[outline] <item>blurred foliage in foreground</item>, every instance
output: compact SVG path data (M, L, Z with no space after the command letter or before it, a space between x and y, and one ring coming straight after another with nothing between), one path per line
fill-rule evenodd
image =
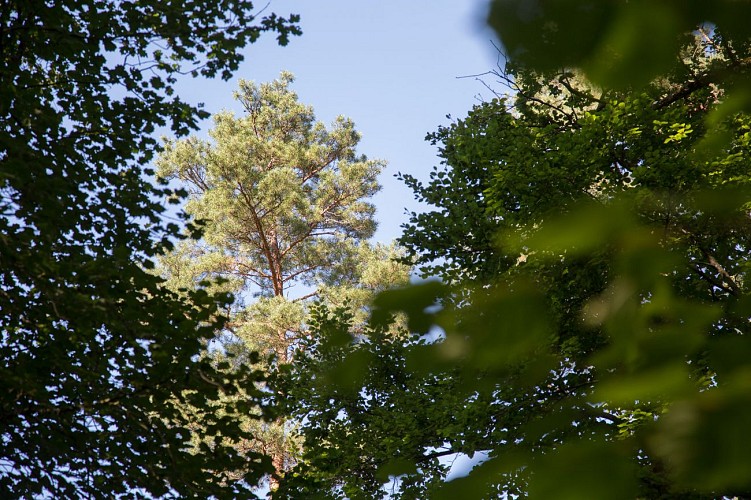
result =
M286 379L295 414L304 423L305 457L278 491L284 497L496 498L503 494L545 498L709 498L751 495L751 341L748 337L751 303L747 283L750 268L751 116L727 105L746 91L747 29L734 21L747 18L743 2L715 2L716 10L689 1L685 17L670 17L684 2L532 2L497 1L490 15L512 57L499 76L514 94L476 106L467 117L430 135L444 161L427 183L403 176L418 198L436 209L412 216L401 241L426 276L440 279L380 294L375 302L369 336L351 335L346 312L318 308L312 326L321 333ZM465 477L445 482L448 467L442 457L483 452L489 457ZM406 314L411 335L406 342L382 333L395 313ZM705 19L729 22L684 34ZM530 18L528 27L518 31L516 14Z

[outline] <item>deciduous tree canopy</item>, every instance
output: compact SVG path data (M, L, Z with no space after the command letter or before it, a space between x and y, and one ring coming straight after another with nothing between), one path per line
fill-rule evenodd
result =
M54 497L181 494L188 495L232 495L248 486L211 471L241 461L227 442L242 434L230 417L206 414L210 436L225 436L194 455L186 450L194 431L169 400L177 395L204 409L238 381L253 393L255 374L246 371L235 380L219 378L210 366L202 366L196 356L221 322L214 312L228 298L199 291L178 298L145 268L178 237L177 226L163 221L161 199L167 192L148 183L146 166L156 149L155 128L167 125L179 135L193 128L206 113L174 96L173 84L180 73L228 78L242 60L238 50L265 32L277 32L281 44L298 32L296 15L286 19L273 14L257 19L249 2L5 1L0 9L0 211L0 381L0 489L14 497L49 496ZM250 480L267 470L256 456L257 465ZM226 406L227 414L245 410Z
M383 293L374 303L372 342L346 343L347 318L330 311L321 311L320 329L328 335L317 351L327 363L310 362L317 374L299 410L306 420L311 453L288 485L291 492L324 491L327 496L383 497L388 479L398 477L392 497L495 498L502 494L546 498L710 498L748 494L751 488L747 447L751 445L741 415L747 413L748 306L746 280L751 233L748 202L751 177L750 119L748 113L716 113L725 104L728 74L743 74L736 61L748 58L746 43L728 39L724 31L704 28L685 38L659 77L642 86L598 86L574 69L533 69L514 58L498 76L513 89L512 95L479 105L465 118L431 135L445 161L425 183L404 175L419 199L437 207L425 214L413 214L401 241L425 272L444 281ZM447 482L439 456L482 452L490 457L466 477ZM384 341L376 332L394 311L406 313L415 336L405 345ZM437 342L426 337L435 326L441 329ZM332 373L349 381L338 384Z

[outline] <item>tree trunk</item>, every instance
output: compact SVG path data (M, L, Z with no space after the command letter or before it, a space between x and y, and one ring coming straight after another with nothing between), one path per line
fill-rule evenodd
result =
M280 487L280 479L284 472L284 470L286 451L280 450L275 450L272 454L272 463L275 471L273 475L270 476L269 483L269 488L271 493L275 492ZM283 421L279 421L278 424L283 425Z

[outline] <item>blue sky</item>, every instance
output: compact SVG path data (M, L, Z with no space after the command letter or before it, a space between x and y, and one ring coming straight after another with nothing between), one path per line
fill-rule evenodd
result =
M273 80L283 70L291 71L297 77L293 87L302 102L313 106L319 120L329 123L339 114L352 118L363 137L359 151L369 157L387 160L389 165L380 178L384 189L375 199L379 229L375 240L387 242L401 234L400 225L408 220L404 209L419 210L411 192L392 176L399 171L426 178L433 165L438 164L437 149L424 141L425 134L448 122L446 115L461 119L480 98L490 98L490 92L474 78L456 78L485 72L496 67L497 54L491 42L493 35L484 25L486 0L315 0L272 0L266 11L284 15L295 12L301 15L302 36L293 38L287 47L279 47L273 37L267 36L245 49L245 61L230 82L186 80L177 90L190 102L203 102L210 113L225 109L241 111L231 97L238 78L261 82ZM205 135L209 121L198 135Z

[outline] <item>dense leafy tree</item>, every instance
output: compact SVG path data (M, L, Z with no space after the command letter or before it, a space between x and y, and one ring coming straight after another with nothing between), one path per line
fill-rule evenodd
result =
M207 413L205 438L221 435L196 453L187 449L196 432L172 402L190 403L204 410L239 383L253 395L255 375L247 370L236 380L221 376L197 357L208 339L223 322L215 312L225 298L198 291L182 296L172 294L147 268L179 235L176 225L163 222L159 200L167 191L148 183L146 166L157 148L154 129L168 124L177 135L187 133L206 113L174 96L173 86L179 74L228 78L242 60L238 50L265 32L277 32L281 43L298 32L296 16L256 18L251 3L231 0L214 2L40 1L4 1L0 9L0 116L3 124L0 139L0 369L0 487L6 497L56 496L233 495L248 486L213 472L243 461L228 444L244 435L228 415L247 412L248 402L224 406L225 416ZM268 469L259 456L249 482Z
M409 348L426 343L416 334L408 335L405 325L395 326L390 318L377 325L371 325L364 330L354 328L351 311L318 305L313 309L310 322L315 335L306 339L304 350L286 375L289 412L303 422L302 435L304 439L303 454L298 464L285 478L278 493L279 498L379 498L394 492L385 486L391 474L420 470L420 474L402 477L397 490L409 497L426 497L440 485L450 467L441 458L456 453L446 442L446 435L462 432L468 422L462 420L472 413L460 411L466 403L459 388L460 381L454 378L417 373L407 367ZM400 294L396 300L409 304L415 299L425 301L421 293ZM412 323L412 331L420 330Z
M222 290L234 292L238 298L230 312L231 320L225 331L225 349L242 353L260 352L263 358L274 357L272 365L284 365L293 361L294 353L310 333L305 321L308 305L313 298L333 306L344 305L364 316L362 310L376 291L408 281L408 267L393 261L398 256L392 247L371 245L366 241L375 231L374 206L366 200L381 188L376 179L384 163L355 153L360 138L351 120L339 116L330 128L317 121L312 108L301 103L290 87L293 76L284 72L278 81L259 85L241 80L236 97L245 112L239 117L228 111L214 116L214 127L209 133L211 141L192 138L168 143L158 162L160 176L180 179L190 192L186 213L205 222L205 233L200 241L185 241L161 263L172 287L194 288L207 276L225 279ZM290 439L289 424L282 418L273 423L244 422L254 430L256 441L245 448L252 452L262 450L273 458L277 472L287 470L297 447ZM243 300L243 296L254 295L256 300Z
M317 444L289 485L290 493L320 491L326 496L386 496L380 486L396 475L401 483L395 494L403 497L492 498L504 493L541 498L679 498L748 495L751 488L744 417L749 403L746 388L749 307L746 282L751 229L748 216L751 120L745 113L716 114L727 98L724 85L748 55L744 43L729 43L720 30L700 30L684 39L679 59L659 78L642 87L596 87L573 69L536 71L512 62L499 77L514 88L513 96L478 105L466 118L433 134L445 161L426 184L405 176L419 198L436 206L430 213L414 214L401 242L429 275L436 275L445 281L384 293L375 301L372 342L347 342L345 317L322 313L321 328L332 340L317 347L320 359L339 360L332 369L309 362L327 392L304 394L311 403L298 409L308 420L307 439ZM446 471L433 461L438 453L474 453L482 451L490 456L467 477L440 485ZM377 330L393 311L406 313L415 336L408 344L391 345L378 338ZM440 340L428 343L431 325L442 329ZM339 372L350 384L324 381ZM722 142L706 141L708 125Z

